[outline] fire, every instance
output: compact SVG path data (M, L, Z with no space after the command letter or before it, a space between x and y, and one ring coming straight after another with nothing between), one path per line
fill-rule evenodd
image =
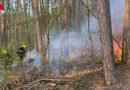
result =
M70 57L78 56L87 55L92 55L92 52L90 51L82 51L81 53L77 52L78 53L70 53ZM101 56L101 54L99 53L94 54L97 56Z
M121 61L122 59L122 51L123 50L119 49L118 60Z
M90 70L81 72L75 73L77 74L65 75L66 78L71 78L75 76L83 76L83 75L96 72L103 71L103 67L100 67L94 70Z
M114 43L114 48L115 60L116 63L120 62L122 59L122 51L121 47L120 49L118 45ZM121 45L121 41L119 44Z
M76 52L78 53L71 53L70 55L71 57L76 56L86 55L90 55L92 53L90 52L84 51L80 53Z
M104 70L103 67L100 67L94 70L90 70L81 72L75 73L77 74L71 73L73 74L63 76L61 75L57 75L57 77L63 77L68 78L72 78L76 76L82 76L86 74L97 72L103 71Z
M114 47L115 61L116 63L120 62L122 59L122 50L123 49L119 48L118 44L114 43ZM90 51L81 51L83 52L71 53L70 54L71 59L72 58L76 56L88 55L92 55L92 52ZM99 51L98 53L94 53L95 56L101 56L101 53ZM121 47L121 42L119 43L120 45Z

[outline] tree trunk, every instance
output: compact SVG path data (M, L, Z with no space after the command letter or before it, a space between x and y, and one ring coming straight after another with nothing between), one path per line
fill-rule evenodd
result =
M2 46L6 45L4 44L5 40L5 19L3 14L1 17L1 32L2 36L1 34L2 38Z
M19 10L20 0L17 0L16 4L17 2L16 9L16 21L15 25L16 23L15 28L15 41L16 47L17 49L20 43L20 36L19 38L20 34L19 36L20 30L18 29L20 29L18 24L19 22Z
M130 62L130 0L126 0L125 5L125 12L124 21L124 25L123 38L123 46L122 44L123 48L123 52L122 55L123 53L122 58L123 63L127 63Z
M37 40L38 50L40 54L41 60L41 71L44 72L44 63L43 59L44 61L43 56L43 43L42 34L40 22L40 19L38 5L38 0L33 0L33 5L34 9L33 12L34 16L34 20L35 24L34 22L36 31Z
M49 58L47 59L46 53L48 48L48 58L50 54L49 52L49 44L48 43L46 44L45 36L47 35L47 40L49 40L49 35L50 35L49 32L48 32L49 30L47 30L47 34L46 34L46 27L45 27L45 8L44 8L44 1L42 0L40 3L41 5L40 6L41 8L42 23L44 24L42 25L42 31L43 31L43 49L44 51L43 51L43 56L45 60L46 64L48 68L48 72L50 74L53 72L51 71L50 65L49 65ZM48 3L49 3L49 0L48 0ZM47 20L49 20L47 19ZM49 5L48 5L49 6ZM49 14L49 13L48 13ZM49 41L48 41L49 42ZM46 46L47 45L47 46Z
M75 23L76 28L80 35L80 30L81 32L80 28L81 30L80 19L80 0L76 0L76 25Z
M25 0L23 0L23 4L24 14L25 16L27 14L26 5L26 4Z
M27 24L25 24L24 28L26 33L26 38L28 39L25 40L27 44L28 48L29 51L31 49L31 45L30 40L28 27L30 26ZM24 21L27 22L28 17L27 10L27 2L24 1L26 0L23 0L23 4L24 16L23 14L24 18Z
M106 85L111 85L115 83L115 78L113 73L114 69L114 59L113 46L112 35L111 20L110 11L110 7L109 0L97 0L97 8L98 20L100 28L101 40L102 43L101 44L103 51L103 55L104 59L103 64L104 65L105 77Z
M90 24L90 14L88 9L88 37L90 41L91 45L92 58L93 60L94 58L94 53L93 40L91 35Z
M38 44L37 35L37 30L35 30L35 38L34 36L35 43L35 47L37 52L39 52L38 48ZM34 8L33 1L31 0L32 4L32 9L34 12ZM34 21L33 19L34 27L35 28L36 28L35 19ZM34 19L34 17L32 18Z
M68 14L69 6L69 2L67 0L67 3L64 9L64 35L65 47L64 46L65 50L66 57L65 55L66 59L69 57L69 34L68 36L69 30L69 12Z
M58 17L59 25L59 32L62 28L62 23L61 25L62 20L62 16L60 16ZM58 5L59 11L58 12L60 13L62 9L62 0L58 0Z
M49 16L48 18L49 14L49 0L46 0L46 19L47 17L46 22L46 26L49 22Z

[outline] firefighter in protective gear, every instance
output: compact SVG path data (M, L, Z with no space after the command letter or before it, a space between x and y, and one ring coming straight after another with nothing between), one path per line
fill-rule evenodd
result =
M8 54L6 50L2 50L2 52L0 56L0 62L2 63L3 67L6 71L10 71L12 63L13 63L13 60L9 53Z
M16 50L16 52L20 60L24 60L22 59L26 56L26 52L25 48L26 50L26 45L22 45L19 49Z

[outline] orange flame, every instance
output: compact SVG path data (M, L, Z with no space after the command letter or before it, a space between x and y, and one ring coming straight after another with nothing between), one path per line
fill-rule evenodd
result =
M70 53L70 57L78 56L87 55L92 55L92 52L90 51L82 51L81 53L77 52L78 53ZM94 54L97 56L101 56L101 54L99 53Z
M103 67L100 67L94 70L90 70L81 72L76 73L78 74L65 75L66 78L71 78L75 76L83 76L83 75L95 72L103 71Z
M117 63L121 61L122 59L122 51L121 47L120 49L118 45L114 43L114 47L115 59L116 64ZM121 45L121 41L119 44Z
M100 67L94 70L90 70L81 72L79 72L75 74L73 73L70 75L61 76L63 75L58 75L56 76L62 78L63 77L68 78L72 78L76 76L82 76L86 74L97 72L105 70L102 68L104 67Z

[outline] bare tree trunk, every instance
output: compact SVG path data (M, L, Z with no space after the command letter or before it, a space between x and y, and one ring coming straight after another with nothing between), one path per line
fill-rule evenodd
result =
M127 63L130 62L130 0L126 0L125 5L125 12L124 21L124 25L123 38L123 46L122 44L123 48L123 52L122 55L123 53L122 58L123 63Z
M31 48L31 45L30 40L28 28L29 27L28 24L27 25L26 23L24 28L26 32L26 36L27 40L24 40L27 42L28 50L32 49ZM25 23L26 22L28 18L27 9L27 2L24 1L26 0L23 0L23 4L24 16L23 14L24 18Z
M62 9L62 0L58 0L58 4L59 12L60 13ZM62 16L59 16L58 19L59 23L60 21L59 28L59 32L62 28L62 23L61 25L62 20Z
M35 47L37 51L38 52L39 52L38 45L37 34L37 30L35 30L35 38L34 36L35 43ZM32 4L32 9L34 12L34 8L33 1L31 0ZM35 20L34 21L34 27L36 28ZM34 17L32 18L35 19Z
M90 14L88 9L88 37L91 43L91 47L92 57L94 60L94 51L93 44L93 40L91 35L90 26Z
M44 6L44 1L42 0L41 3L41 11L43 26L42 24L43 28L42 31L43 29L43 51L44 49L43 55L45 56L43 56L47 65L49 74L53 73L52 72L49 64L49 58L47 59L46 53L48 48L48 58L50 54L49 51L49 43L47 43L47 50L46 48L46 44L45 40L46 42L45 38L46 32L45 27L46 29L45 24L45 13L44 9L45 11ZM49 40L49 31L48 29L50 28L47 28L47 40ZM49 0L48 0L48 4L49 3ZM51 41L47 41L49 42ZM49 6L50 5L48 5L48 6Z
M23 4L24 14L26 13L26 7L25 0L23 0Z
M2 44L4 47L5 37L5 19L3 14L1 17L1 32L2 36L1 34L2 38Z
M49 0L46 0L46 16L47 20L46 18L46 24L50 23L49 22L49 16L48 18L49 14Z
M46 34L45 27L45 16L44 5L44 1L42 0L41 3L41 12L43 25L42 26L43 30L42 28L43 34L43 47L44 53L44 57L46 57L46 52L45 47L46 49L45 44L46 46L45 39L45 32Z
M11 40L10 37L11 36L10 33L10 27L9 29L10 23L10 0L7 1L8 7L7 5L8 18L8 22L6 26L7 26L6 30L7 28L7 44L8 42L7 46L8 44L8 50L10 50L10 44L9 44Z
M19 35L20 37L19 33L20 33L18 22L19 24L19 10L20 0L16 0L18 1L15 3L17 3L16 10L16 19L15 32L15 41L16 47L17 49L19 45L18 44L20 43L20 39Z
M41 71L44 72L44 65L43 52L43 43L42 34L40 22L40 19L38 5L38 0L33 0L33 4L34 10L33 9L34 19L36 31L37 39L38 44L37 42L38 46L38 50L40 54L41 60Z
M98 20L100 28L101 38L102 43L101 43L103 51L104 60L103 62L104 66L105 76L106 85L111 85L115 83L115 78L113 73L114 71L114 59L113 46L112 35L111 20L110 11L110 7L109 0L97 0L97 8Z
M65 50L66 58L70 57L69 56L69 34L68 36L69 30L69 12L68 14L69 6L69 2L67 0L67 4L64 9L64 31L65 37L64 35L65 46Z
M81 32L80 28L81 29L80 16L80 0L76 0L76 25L75 23L76 28L80 35L80 30Z

